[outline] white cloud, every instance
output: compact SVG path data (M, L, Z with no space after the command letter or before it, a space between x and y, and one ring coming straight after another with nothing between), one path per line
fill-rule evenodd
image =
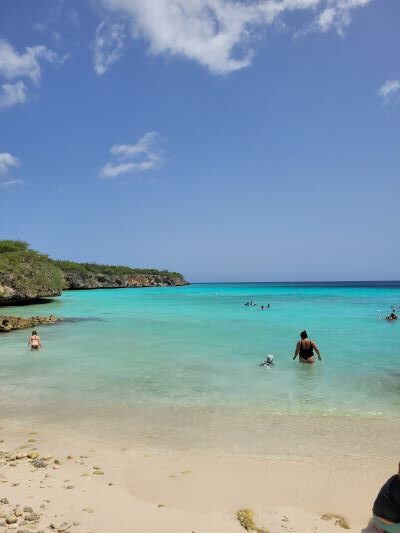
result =
M44 60L53 63L57 63L59 59L57 54L46 47L41 45L26 48L24 53L19 54L6 40L0 40L0 75L9 80L25 77L30 79L34 84L38 85L41 77L41 66L39 60Z
M123 49L126 36L125 24L121 21L112 21L104 20L97 26L94 47L94 68L97 74L101 75L105 73L110 65L119 59L122 54Z
M143 38L149 43L149 51L154 54L167 53L196 61L216 74L225 74L245 67L251 64L254 53L252 43L257 34L257 30L277 22L287 13L299 11L309 13L311 18L310 29L326 32L334 27L341 35L350 22L352 10L366 5L372 0L279 0L202 0L98 0L113 13L123 14L132 20L133 38ZM120 55L122 48L117 45L117 54Z
M0 153L0 175L5 175L7 174L10 167L18 167L20 163L18 158L7 152L3 153Z
M323 32L325 32L333 28L337 31L339 35L343 36L346 28L351 22L351 11L356 8L364 7L372 0L327 0L326 6L316 17L312 26L312 29L317 29Z
M99 177L103 179L112 179L117 177L122 174L137 172L145 172L159 167L163 162L163 151L161 145L163 139L159 133L152 131L147 133L134 145L121 144L112 146L110 153L116 156L116 162L109 162L101 169Z
M400 80L387 80L382 86L379 90L379 94L382 98L383 104L385 105L391 102L397 102L400 98Z
M20 186L26 185L26 182L22 180L18 179L11 179L4 181L0 181L0 189L10 189L15 187Z
M27 88L21 78L28 79L31 83L37 87L40 83L42 71L41 66L41 61L46 61L52 64L60 64L64 62L68 56L61 58L54 52L46 47L41 45L25 48L25 52L20 53L14 49L12 45L3 39L0 39L0 77L8 81L17 79L16 83L5 83L1 85L2 90L0 93L0 110L17 104L24 103L27 99Z
M7 176L10 168L14 168L19 166L20 162L18 158L7 152L3 152L5 153L0 153L0 176ZM5 179L0 179L0 189L10 189L16 186L25 185L25 181L18 179L9 178Z
M14 84L7 83L2 85L2 90L0 93L0 109L7 108L19 103L24 103L26 100L26 87L23 81L19 81Z

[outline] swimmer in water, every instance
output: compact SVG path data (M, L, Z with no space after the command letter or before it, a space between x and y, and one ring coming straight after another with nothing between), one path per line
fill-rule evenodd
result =
M314 363L314 349L316 352L320 361L321 361L321 356L318 348L314 341L308 338L307 332L305 330L300 333L300 340L297 342L293 359L294 361L299 354L299 362L303 363L312 364Z
M40 348L42 348L42 346L40 338L37 334L36 330L33 330L31 335L28 341L28 346L30 346L31 350L31 351L36 350L37 350Z
M274 358L273 355L267 355L266 359L262 362L261 362L259 366L266 367L270 367L274 366L274 361L273 363Z
M386 320L390 321L394 320L398 320L396 319L398 318L395 312L395 309L393 309L390 315L386 317Z

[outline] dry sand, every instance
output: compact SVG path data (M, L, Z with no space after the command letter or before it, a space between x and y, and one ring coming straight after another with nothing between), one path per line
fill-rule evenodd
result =
M0 525L9 516L22 514L16 523L0 527L0 531L67 531L77 533L145 532L150 533L241 533L245 532L235 515L242 508L252 508L256 525L271 533L326 533L343 531L336 520L321 520L323 514L339 515L345 518L354 532L374 531L368 527L372 503L380 486L395 470L398 457L375 454L361 456L340 452L340 442L330 443L337 452L324 455L320 449L317 458L312 455L294 456L230 454L213 450L169 451L117 444L117 440L101 439L51 427L32 427L5 421L0 424L0 500L6 498L7 503L0 503ZM32 459L23 456L36 451L41 462L32 464Z

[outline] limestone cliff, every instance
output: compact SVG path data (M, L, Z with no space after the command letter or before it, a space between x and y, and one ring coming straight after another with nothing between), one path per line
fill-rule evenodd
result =
M112 288L128 288L151 287L181 286L188 285L182 275L165 273L161 274L136 274L132 275L124 274L107 274L94 272L63 271L66 289L74 290L85 289Z
M123 266L115 266L54 260L45 255L29 249L29 245L23 241L0 240L0 305L14 304L20 302L28 302L40 298L59 296L63 289L77 289L157 287L186 285L187 283L181 274L164 270L150 269L139 269Z

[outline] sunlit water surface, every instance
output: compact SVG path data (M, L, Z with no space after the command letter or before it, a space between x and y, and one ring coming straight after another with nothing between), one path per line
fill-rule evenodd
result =
M257 438L259 427L268 416L340 417L366 418L377 417L394 419L400 414L400 378L399 359L400 321L391 324L382 319L393 307L400 305L400 284L356 286L289 284L195 284L186 287L168 288L69 291L49 304L4 308L3 313L25 316L49 314L79 320L38 328L44 347L39 353L29 351L26 345L28 331L0 335L0 404L2 416L11 419L31 418L37 421L80 424L127 433L152 435L154 439L167 441L188 434L187 444L195 440L210 444L224 434L234 441L250 434ZM302 365L292 360L295 344L302 329L307 329L320 348L323 360L312 366ZM258 365L268 353L274 355L275 365L271 370ZM259 303L257 307L243 306L248 299ZM260 304L271 304L270 310L261 311Z

